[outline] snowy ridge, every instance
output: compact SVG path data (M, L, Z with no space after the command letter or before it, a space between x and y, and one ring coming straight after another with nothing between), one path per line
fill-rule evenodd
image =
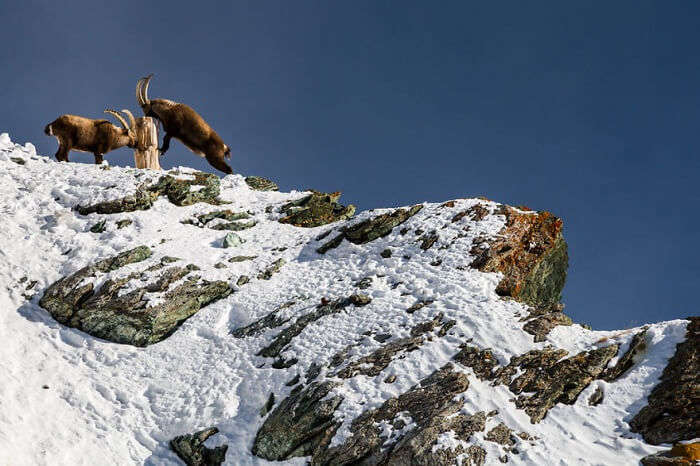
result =
M264 421L259 411L273 392L278 403L291 393L290 378L305 374L314 362L323 365L344 349L353 361L382 346L372 335L390 334L392 339L409 336L411 328L442 313L445 320L455 319L456 324L444 337L428 338L419 348L394 358L378 376L356 375L335 390L345 398L334 415L342 423L331 444L337 445L350 435L349 425L359 414L401 394L451 360L465 340L480 348L491 348L500 365L507 365L511 357L550 345L573 353L618 343L624 348L636 332L590 331L578 325L555 327L544 342L535 343L516 317L527 315L527 305L499 297L495 291L502 275L470 269L472 241L479 236L496 237L506 221L497 211L497 203L476 199L456 200L461 211L479 203L490 213L479 222L450 222L455 212L430 203L401 226L412 230L404 234L397 227L387 236L359 246L347 241L323 255L316 253L320 234L339 227L338 223L306 229L279 223L280 214L268 209L302 197L304 192L261 192L250 189L241 175L229 175L221 180L221 198L230 210L248 212L257 226L237 233L246 241L238 248L221 248L224 232L180 223L212 209L207 203L179 208L161 196L149 210L107 215L79 215L73 207L132 195L141 184L155 182L163 173L137 169L57 162L36 154L33 145L18 146L5 134L0 135L0 323L0 373L0 464L182 464L167 444L173 437L215 425L221 432L206 445L228 444L227 465L268 464L250 452L257 431ZM510 401L514 396L506 386L480 381L469 369L461 368L471 383L463 395L465 413L499 411L468 441L487 450L487 464L497 464L503 448L483 436L500 422L539 438L533 441L517 440L518 455L508 455L512 464L637 464L642 456L664 449L644 443L640 436L629 431L628 421L642 406L685 333L686 320L652 324L647 331L647 350L632 368L614 383L596 380L583 391L574 405L556 405L538 425ZM44 290L52 283L90 263L140 245L150 246L154 254L138 266L141 270L171 255L198 266L203 279L228 281L235 292L194 314L168 339L145 348L110 343L57 323L38 303ZM285 359L298 358L298 362L285 370L272 368L273 359L255 355L285 327L269 329L257 336L234 338L230 333L293 301L277 314L282 318L297 318L325 299L339 299L357 292L356 282L371 275L370 305L349 308L309 324L280 354ZM421 250L415 231L437 230L450 247ZM269 281L254 278L281 257L286 264ZM461 440L443 433L436 448L454 448ZM348 224L389 212L390 208L358 213ZM591 407L586 401L598 386L605 395L601 405ZM106 231L94 234L89 228L106 217ZM405 310L419 301L432 302L410 314ZM228 262L235 255L256 256L252 261ZM253 278L247 285L235 285L242 274ZM128 227L117 229L116 220L133 220ZM295 458L285 464L306 464L306 458ZM396 434L388 424L383 427L388 438ZM138 268L133 263L118 274ZM405 417L406 430L411 428L411 418ZM179 167L180 177L192 171ZM379 255L389 247L391 258Z

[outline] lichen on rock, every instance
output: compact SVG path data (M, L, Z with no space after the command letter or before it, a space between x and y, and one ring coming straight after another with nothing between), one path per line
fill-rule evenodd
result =
M355 205L343 206L337 202L341 194L341 192L325 193L312 190L310 194L300 199L287 203L279 209L285 214L278 222L307 228L316 227L339 221L346 220L352 217L355 212Z
M664 370L660 382L652 391L648 398L648 404L640 410L630 422L631 431L642 434L645 441L655 445L697 438L700 431L700 382L698 378L700 371L700 317L689 317L685 341L677 345L675 353Z
M246 183L252 190L263 191L278 191L279 189L276 183L266 178L258 176L249 176L244 179Z
M485 272L500 272L505 275L495 290L499 295L511 297L530 305L543 307L557 304L561 299L561 292L565 283L568 264L567 246L562 235L563 222L548 212L522 212L509 206L501 206L500 211L506 218L506 225L501 233L490 243L489 247L483 247L484 243L478 244L471 250L475 258L471 263L472 267Z
M223 445L212 448L205 447L204 443L208 438L220 432L215 426L195 433L175 437L170 442L171 449L189 466L220 466L225 460L228 445Z
M318 248L316 252L323 253L340 245L344 238L355 244L364 244L389 234L393 228L403 223L423 208L423 205L418 204L408 209L403 208L397 209L389 213L379 215L352 225L344 227L340 230L340 234Z
M225 203L218 198L220 191L220 180L216 175L202 172L195 172L191 174L195 179L180 179L170 175L164 175L154 184L150 186L143 185L138 187L134 194L118 199L101 202L91 205L83 206L79 205L75 209L82 215L87 215L91 213L110 214L150 209L154 202L162 195L166 196L170 202L178 206L186 206L201 202L217 205ZM193 186L200 189L192 190Z
M196 270L196 266L162 268L162 264L152 267L150 271L161 270L160 274L151 281L125 293L119 294L131 280L143 276L138 272L123 277L108 279L96 291L92 280L98 275L116 270L126 265L143 261L151 255L151 250L143 245L110 258L99 261L53 283L45 292L39 303L45 309L59 322L79 329L91 335L118 343L145 346L161 341L177 329L180 324L203 307L230 294L231 290L227 283L222 281L200 281L195 277L191 277L172 289L167 289L174 283ZM144 297L145 293L162 293L162 302L150 307Z

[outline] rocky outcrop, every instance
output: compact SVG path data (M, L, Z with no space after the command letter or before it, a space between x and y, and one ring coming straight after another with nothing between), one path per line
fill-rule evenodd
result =
M670 450L647 456L641 459L642 466L696 466L700 461L700 442L695 442L690 444L677 444Z
M312 455L320 446L329 443L339 424L332 416L343 398L337 395L333 395L332 390L339 384L329 381L321 383L313 383L304 389L293 393L280 403L270 414L256 435L252 450L253 454L262 458L274 461L278 461L295 457Z
M454 321L443 321L444 316L440 314L433 319L414 326L411 330L410 336L387 343L370 354L355 361L335 373L334 376L344 379L356 376L360 374L373 377L380 374L398 354L414 351L420 347L425 341L425 334L434 330L436 326L442 326L441 333L444 335L443 329L454 324ZM330 364L337 367L340 363L332 363ZM342 363L344 358L340 358Z
M298 335L311 323L325 316L338 313L347 307L353 305L358 307L366 305L371 301L366 295L354 294L347 298L330 302L317 306L316 310L298 318L289 326L277 335L271 344L261 350L258 355L269 357L278 357L283 350L291 341L294 337Z
M76 209L81 215L87 215L92 213L105 214L112 214L126 212L130 212L149 209L158 198L159 194L151 191L144 187L139 187L134 194L119 199L97 203L92 205L82 206L77 206Z
M170 441L170 445L173 451L189 466L220 466L225 460L228 445L223 445L212 448L205 447L204 443L208 438L220 432L215 426L192 434L188 434L176 437Z
M497 239L479 242L471 251L475 258L470 266L485 272L502 272L504 277L497 287L496 292L502 296L507 296L537 307L555 306L561 300L561 292L565 283L568 264L567 246L562 235L563 222L548 212L524 212L508 206L501 206L500 211L506 218L506 225Z
M240 220L250 219L250 215L245 212L234 212L230 210L217 210L203 214L197 215L195 218L182 221L183 224L189 224L203 228L208 228L217 230L240 231L251 228L256 225L256 221L241 222Z
M312 190L311 194L300 199L288 203L281 207L280 211L286 215L279 220L279 222L307 228L316 227L351 218L355 212L355 205L343 206L337 202L341 194L340 192L328 193L324 193Z
M602 348L582 352L570 358L558 360L568 352L551 348L543 350L534 350L515 358L496 375L496 380L507 385L512 392L519 395L515 402L517 407L524 410L530 417L532 423L537 423L545 417L549 409L558 403L573 404L584 389L601 374L610 360L617 354L618 345L611 345Z
M170 202L178 206L186 206L201 202L217 205L224 203L218 199L220 191L220 180L216 175L202 172L195 172L190 175L195 179L180 179L170 175L164 175L154 184L150 186L141 186L137 188L135 193L120 199L102 202L86 206L77 206L76 210L82 215L87 215L92 213L105 214L110 214L150 209L154 202L162 195L167 197ZM192 187L198 188L192 191Z
M457 414L463 405L463 401L454 401L455 396L467 390L469 383L467 377L448 364L398 397L389 399L378 408L365 412L352 422L350 429L352 434L342 444L314 453L311 463L315 465L350 464L361 458L365 464L418 464L449 465L454 464L456 457L465 452L462 448L448 449L436 448L439 435L452 430L458 439L466 442L474 432L484 431L486 415L482 412L471 415ZM393 432L388 439L383 436L382 425L387 425ZM405 430L409 422L416 426Z
M276 183L268 179L262 177L256 176L249 176L244 179L246 183L252 190L263 191L278 191L279 189Z
M340 234L318 248L316 252L323 253L340 245L344 239L356 244L364 244L389 234L393 228L401 224L420 211L424 207L421 205L416 205L408 209L400 208L388 213L377 216L349 226L343 227Z
M519 356L513 357L507 366L499 368L496 360L490 350L482 350L466 344L453 359L466 367L470 367L481 380L493 380L495 384L507 385L511 391L519 396L515 400L515 405L529 414L532 424L542 420L550 409L558 403L573 404L584 389L595 379L599 378L610 360L617 354L618 346L612 345L597 349L582 352L570 358L562 359L569 353L565 350L548 347L542 350L533 350Z
M145 346L161 341L177 329L180 324L203 307L230 294L231 290L227 283L222 281L209 282L189 273L197 269L194 265L166 268L163 262L140 272L132 273L122 277L108 279L96 290L94 284L96 277L117 270L125 265L143 261L151 255L149 247L141 246L87 266L49 286L39 303L45 309L60 323L77 328L91 335L118 343ZM149 307L145 297L146 293L161 293L159 303ZM126 289L130 282L139 278L138 286ZM181 283L170 290L170 285L183 279Z
M546 340L546 337L553 328L560 325L569 326L573 324L573 322L570 317L557 310L552 312L547 312L540 314L530 315L523 327L526 332L532 334L535 342L541 342Z
M676 352L664 370L659 383L648 397L648 403L630 422L631 430L641 434L646 442L656 445L663 443L669 443L697 438L700 432L700 370L700 317L691 317L687 328L685 341L677 345Z
M162 176L157 183L149 187L149 191L166 196L170 202L178 206L187 206L202 202L215 205L219 205L223 203L218 197L220 192L220 179L215 174L200 172L195 172L187 175L195 179L184 179L176 178L170 175Z
M602 374L601 378L609 382L612 382L620 377L634 365L635 359L646 350L646 338L647 328L644 328L642 331L634 335L626 352L623 354L615 365L606 369Z
M473 433L484 430L486 417L483 412L472 415L456 414L463 405L463 401L454 401L455 396L467 390L469 383L466 376L448 364L400 396L388 400L378 408L364 413L352 422L350 429L352 433L341 445L327 448L340 423L332 416L343 397L332 393L338 382L313 383L284 400L269 416L257 434L252 452L262 458L279 461L299 456L312 455L311 465L351 464L360 460L365 464L422 464L447 465L454 464L456 457L465 454L472 464L484 464L486 453L479 447L439 448L438 437L447 432L453 432L457 439L467 441ZM387 425L394 433L388 438L384 437L381 425ZM407 428L409 422L414 428Z

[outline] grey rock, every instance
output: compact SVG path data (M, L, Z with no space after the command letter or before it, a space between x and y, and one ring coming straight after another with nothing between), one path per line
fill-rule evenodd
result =
M245 240L235 233L231 232L232 233L227 233L223 240L222 245L223 248L228 248L237 247L243 244Z
M645 441L652 444L670 443L697 438L700 431L700 401L698 395L700 391L700 337L700 317L689 317L685 341L677 345L675 353L664 370L659 383L648 397L648 404L639 411L630 422L631 431L642 434Z
M276 183L268 179L262 177L256 176L249 176L244 179L246 183L252 190L263 191L278 191L279 189Z
M275 260L271 265L257 276L257 279L268 280L276 273L286 264L286 260L282 258L278 258L280 259Z
M317 252L322 254L340 245L344 238L355 244L364 244L389 234L393 228L403 223L423 208L423 205L416 205L408 209L397 209L390 213L380 215L341 229L341 233L337 236L317 249Z
M118 343L145 346L161 341L175 331L180 324L203 307L229 295L231 290L225 282L220 281L212 282L190 279L171 290L165 291L173 283L193 271L195 266L167 268L153 281L121 295L118 294L130 280L140 277L141 273L133 273L125 277L105 281L98 290L94 289L93 280L96 275L119 269L125 265L142 261L152 255L149 248L142 246L87 266L49 286L39 303L45 309L60 323L77 328L91 335ZM149 307L143 297L148 292L164 292L162 304Z
M189 434L176 437L170 441L171 449L189 466L220 466L225 460L228 445L219 446L212 449L204 446L204 442L210 437L219 432L215 426L192 434Z

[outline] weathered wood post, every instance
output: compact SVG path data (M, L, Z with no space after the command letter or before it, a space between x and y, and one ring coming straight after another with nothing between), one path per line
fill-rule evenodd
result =
M155 122L151 117L138 117L135 121L136 144L134 154L136 168L146 168L156 170L162 170L159 163L158 134Z

